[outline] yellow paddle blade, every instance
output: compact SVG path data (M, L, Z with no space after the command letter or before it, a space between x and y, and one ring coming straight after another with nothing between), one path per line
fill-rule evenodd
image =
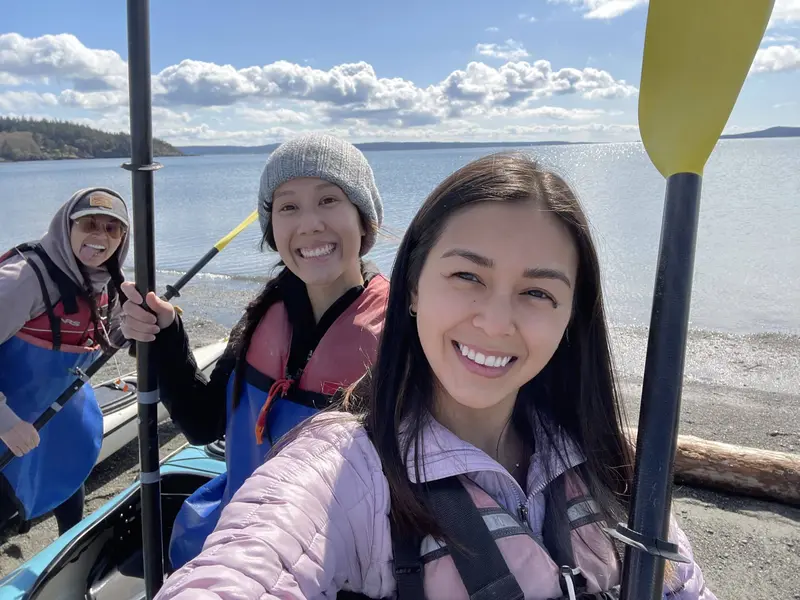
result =
M232 231L217 242L214 247L219 251L220 251L233 239L247 227L258 218L258 210L254 211Z
M649 0L639 103L639 127L644 146L654 165L664 177L685 172L701 175L706 162L727 122L753 60L770 18L774 0Z

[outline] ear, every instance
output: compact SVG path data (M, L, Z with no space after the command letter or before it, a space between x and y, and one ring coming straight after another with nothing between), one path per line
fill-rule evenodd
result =
M359 210L358 214L358 218L359 232L362 238L365 237L367 230L365 223L365 219L364 219Z
M416 313L418 308L418 295L416 291L412 291L410 294L411 298L410 297L409 309L414 312Z

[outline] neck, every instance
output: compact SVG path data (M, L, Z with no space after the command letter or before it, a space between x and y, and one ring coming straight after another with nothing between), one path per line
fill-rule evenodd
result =
M516 393L489 408L479 409L471 408L458 403L442 390L437 396L434 406L434 418L460 438L480 449L511 471L524 459L524 443L510 421L516 400Z
M353 273L346 273L330 284L324 285L306 285L308 295L313 311L315 322L319 323L322 317L331 306L351 288L364 284L364 279L359 265L357 271Z

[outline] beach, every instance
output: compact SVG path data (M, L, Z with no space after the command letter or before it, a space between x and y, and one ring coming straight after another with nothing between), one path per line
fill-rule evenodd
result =
M784 452L800 452L800 344L796 336L779 334L736 335L692 329L687 350L680 433L717 441ZM674 513L692 541L696 557L710 586L720 600L767 600L800 598L800 508L677 485L674 490ZM258 285L235 285L201 280L189 285L180 301L193 348L224 338ZM612 341L628 423L636 427L647 335L645 328L612 327ZM87 515L134 482L138 472L138 446L135 440L96 468L87 482ZM27 534L13 536L10 531L0 535L0 573L5 574L49 544L56 536L55 519L47 517L36 522ZM187 442L169 421L160 426L162 458ZM118 366L112 362L97 375L97 382L135 368L133 360L124 353L119 354Z

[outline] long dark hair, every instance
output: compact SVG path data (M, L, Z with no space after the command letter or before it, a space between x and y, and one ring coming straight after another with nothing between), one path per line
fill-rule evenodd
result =
M412 221L398 249L392 273L386 318L378 354L373 370L345 395L343 409L360 414L381 459L391 492L393 517L401 528L424 535L445 536L410 482L405 463L412 443L416 446L417 481L421 481L420 439L426 414L432 411L435 379L421 346L409 306L428 255L450 218L471 205L488 202L529 202L554 214L565 226L578 249L579 261L572 317L560 346L544 369L520 390L512 417L512 425L529 440L543 427L544 433L553 443L544 445L537 440L537 448L559 448L557 441L563 433L574 441L587 459L582 471L585 482L606 517L616 523L627 510L633 463L623 430L623 419L613 368L603 303L599 262L584 213L574 193L561 177L539 166L532 158L520 153L500 153L475 160L446 178L428 197ZM400 425L404 428L401 442Z
M280 260L275 267L278 271L276 275L268 280L264 287L255 299L248 304L243 317L231 333L236 356L234 371L234 381L232 391L232 405L234 409L238 407L245 376L247 355L253 335L259 324L273 305L282 300L282 285L292 273ZM277 252L271 221L262 235L260 246L261 252L267 247ZM370 227L375 234L378 229L376 225L367 221L359 209L358 213L365 231ZM362 260L361 267L363 275L365 266Z

